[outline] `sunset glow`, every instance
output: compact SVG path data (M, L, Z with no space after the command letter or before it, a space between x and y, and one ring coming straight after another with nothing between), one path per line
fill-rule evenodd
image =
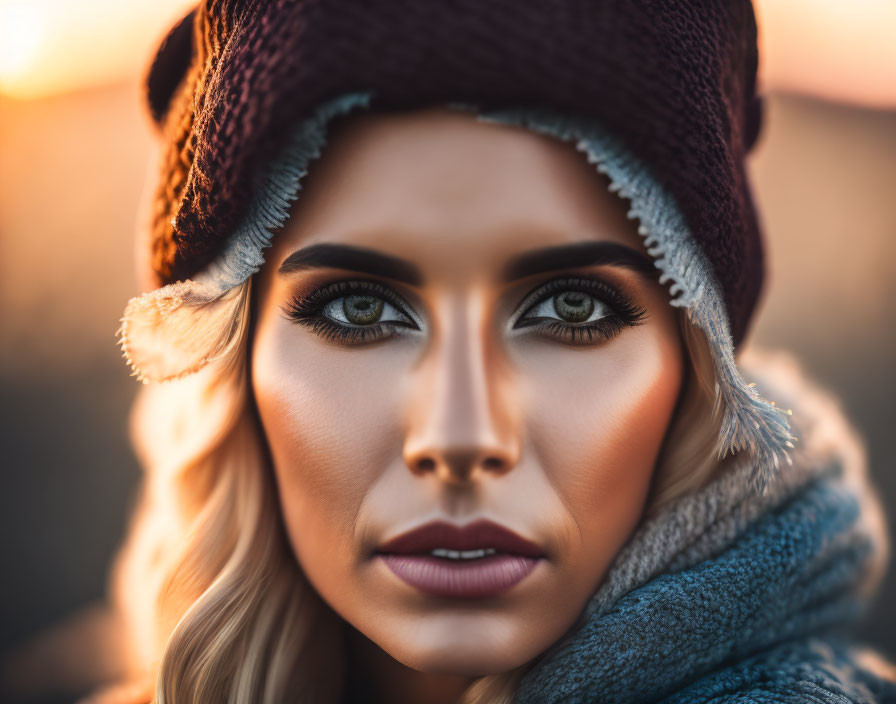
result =
M17 81L25 81L42 48L42 36L45 23L36 6L23 3L0 5L0 90L6 91Z
M28 99L121 80L134 76L144 68L153 50L169 27L195 3L188 0L0 0L0 94L19 99Z
M811 94L838 101L887 108L896 108L896 2L889 0L754 0L760 31L760 71L764 89Z
M160 38L197 0L0 0L0 94L19 99L28 99L116 81L132 79L144 70ZM896 18L896 2L889 0L754 0L760 27L760 74L763 90L808 93L835 100L884 107L896 107Z

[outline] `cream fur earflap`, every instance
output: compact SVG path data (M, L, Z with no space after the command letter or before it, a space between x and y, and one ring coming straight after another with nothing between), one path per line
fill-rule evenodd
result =
M212 284L187 280L168 285L130 300L126 307L118 333L119 343L128 364L137 378L144 383L170 381L193 373L224 355L238 340L240 329L235 310L247 294L248 286L239 286L225 291Z

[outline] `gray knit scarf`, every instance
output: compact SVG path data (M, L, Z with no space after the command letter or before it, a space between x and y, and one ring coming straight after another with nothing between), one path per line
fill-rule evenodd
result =
M887 548L880 507L867 482L861 445L832 400L805 381L791 358L755 358L749 371L794 409L794 427L800 440L791 465L780 472L761 495L750 488L750 460L731 459L717 477L701 490L677 500L646 521L626 545L574 628L524 676L514 701L524 704L566 702L785 702L864 703L896 701L896 685L865 665L866 656L849 641L848 628L863 611L886 559Z

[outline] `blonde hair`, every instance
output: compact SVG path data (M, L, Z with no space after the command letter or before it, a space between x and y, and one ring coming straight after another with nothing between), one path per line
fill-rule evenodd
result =
M125 622L129 672L154 682L155 700L161 704L202 701L277 703L292 700L320 704L337 702L345 676L343 622L322 600L304 576L290 548L281 519L270 459L252 403L247 364L251 327L251 279L241 285L231 323L235 334L220 358L202 370L177 381L143 387L131 415L132 441L145 472L141 496L113 574L113 596ZM688 360L683 390L662 447L646 510L648 515L675 498L697 488L710 478L719 461L715 451L720 425L713 361L704 335L688 321L683 309L679 315L683 346ZM526 665L510 672L478 678L460 700L466 704L509 702Z

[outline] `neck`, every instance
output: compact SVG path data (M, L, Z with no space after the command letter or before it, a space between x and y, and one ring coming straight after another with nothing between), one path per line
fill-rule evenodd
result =
M429 704L457 704L463 693L475 678L464 676L421 672L400 663L352 626L346 624L347 685L343 700L345 704L378 704L382 702L393 704L412 704L423 701Z

